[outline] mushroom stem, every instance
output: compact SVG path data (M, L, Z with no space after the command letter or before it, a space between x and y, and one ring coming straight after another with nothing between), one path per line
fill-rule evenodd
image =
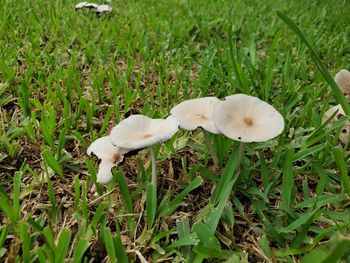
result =
M203 129L202 130L204 137L204 139L207 145L209 151L213 160L213 162L216 170L217 169L219 168L219 164L217 154L213 144L209 137L208 132Z
M157 182L156 165L156 161L154 151L154 149L152 145L150 148L151 157L152 167L152 172L151 183L156 186L157 186Z
M245 144L244 142L240 142L239 149L239 153L237 166L236 170L237 168L237 172L239 172L241 169L241 162L243 158L244 154L244 150Z

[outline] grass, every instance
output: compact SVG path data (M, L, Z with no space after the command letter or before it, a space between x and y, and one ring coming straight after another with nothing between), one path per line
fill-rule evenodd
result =
M113 12L105 17L76 12L72 1L4 1L0 6L0 134L0 259L9 262L116 262L313 262L336 262L341 259L349 261L349 198L350 186L348 173L350 166L348 145L341 144L337 138L345 118L333 127L321 126L322 114L340 98L334 95L334 83L329 85L323 76L329 71L331 77L342 68L349 68L349 39L348 16L350 8L346 1L217 1L112 1ZM285 116L286 126L280 137L265 143L246 144L239 172L235 174L239 144L219 135L209 135L218 154L219 170L215 169L201 130L190 133L181 131L165 144L156 147L158 178L157 198L147 201L146 192L156 191L148 186L151 176L150 154L146 149L127 159L114 173L114 180L106 186L96 183L97 160L86 157L86 149L93 140L108 133L115 124L131 114L141 113L151 117L166 117L173 106L186 99L204 96L222 97L239 92L254 95L274 105ZM276 11L282 11L296 23L320 58L322 66L302 40L280 18Z

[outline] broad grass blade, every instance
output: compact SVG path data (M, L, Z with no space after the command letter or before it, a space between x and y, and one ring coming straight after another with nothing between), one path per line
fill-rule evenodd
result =
M153 225L155 219L157 206L157 189L155 185L153 184L148 184L146 190L146 211L148 228L151 229Z
M71 239L71 230L70 230L66 228L62 230L57 244L56 251L55 263L64 263L66 256L67 255Z
M290 208L291 204L291 199L292 193L294 186L294 180L293 163L293 159L292 161L293 155L293 150L287 147L286 152L286 153L282 178L282 191L281 195L284 208Z
M131 213L133 212L133 204L131 196L129 191L128 186L126 182L124 174L120 171L116 171L118 172L113 172L113 174L115 177L117 182L118 182L120 190L120 192L123 198L124 204L125 207L128 212Z
M342 186L347 194L350 195L350 181L346 164L344 158L344 152L341 148L337 147L336 147L332 149L332 151L336 164L340 171L340 175L342 184Z
M60 176L63 176L63 172L59 164L55 158L52 154L48 149L46 149L42 152L42 156L45 161L49 167L53 169L54 172Z

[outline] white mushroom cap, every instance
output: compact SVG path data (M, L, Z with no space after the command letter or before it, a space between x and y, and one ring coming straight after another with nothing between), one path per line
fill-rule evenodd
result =
M75 9L80 9L84 7L87 3L86 1L82 2L78 2L80 3L76 4Z
M342 91L347 94L350 94L350 72L344 68L337 73L335 77L335 81Z
M215 103L221 101L215 97L205 97L203 98L199 98L195 99L187 100L179 104L172 108L170 113L179 121L180 127L186 130L194 130L199 127L201 127L209 132L217 134L220 133L214 123L213 111Z
M113 178L111 169L123 160L124 154L128 152L127 150L116 147L112 145L108 136L100 138L96 140L91 144L87 150L87 153L90 157L92 153L97 156L101 161L99 165L99 170L97 176L97 182L103 183L107 183Z
M110 140L113 145L127 149L131 150L142 149L167 140L173 136L178 130L179 125L175 118L171 116L166 119L152 119L148 117L141 115L132 115L125 119L112 129L110 136Z
M104 4L100 5L97 7L96 13L105 13L110 12L112 11L112 7L108 5Z
M99 5L95 3L88 3L83 7L89 8L93 8L94 9L98 8Z
M221 101L215 104L214 111L214 118L215 124L219 131L229 138L244 142L260 142L269 140L279 135L284 130L284 120L281 114L271 105L255 97L242 94L238 94L226 97L224 101Z
M345 113L341 105L336 105L327 110L324 114L322 118L322 123L324 123L326 121L337 111L337 113L333 119L328 126L330 126L336 122L338 120L345 116ZM350 122L347 122L342 128L341 132L340 133L339 138L343 143L347 143L349 139L350 126Z
M85 1L86 2L81 2L77 4L76 3L75 9L89 8L96 9L97 9L99 5L95 3L89 3Z

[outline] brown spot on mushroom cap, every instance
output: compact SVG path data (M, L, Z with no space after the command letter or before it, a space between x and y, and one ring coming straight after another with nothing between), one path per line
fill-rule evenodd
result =
M252 126L253 124L253 122L251 118L247 117L246 117L243 119L245 124L249 126Z
M144 138L149 138L153 136L150 134L145 134L141 136Z
M344 133L344 134L348 132L347 129L343 128L345 129L342 129L342 133Z

